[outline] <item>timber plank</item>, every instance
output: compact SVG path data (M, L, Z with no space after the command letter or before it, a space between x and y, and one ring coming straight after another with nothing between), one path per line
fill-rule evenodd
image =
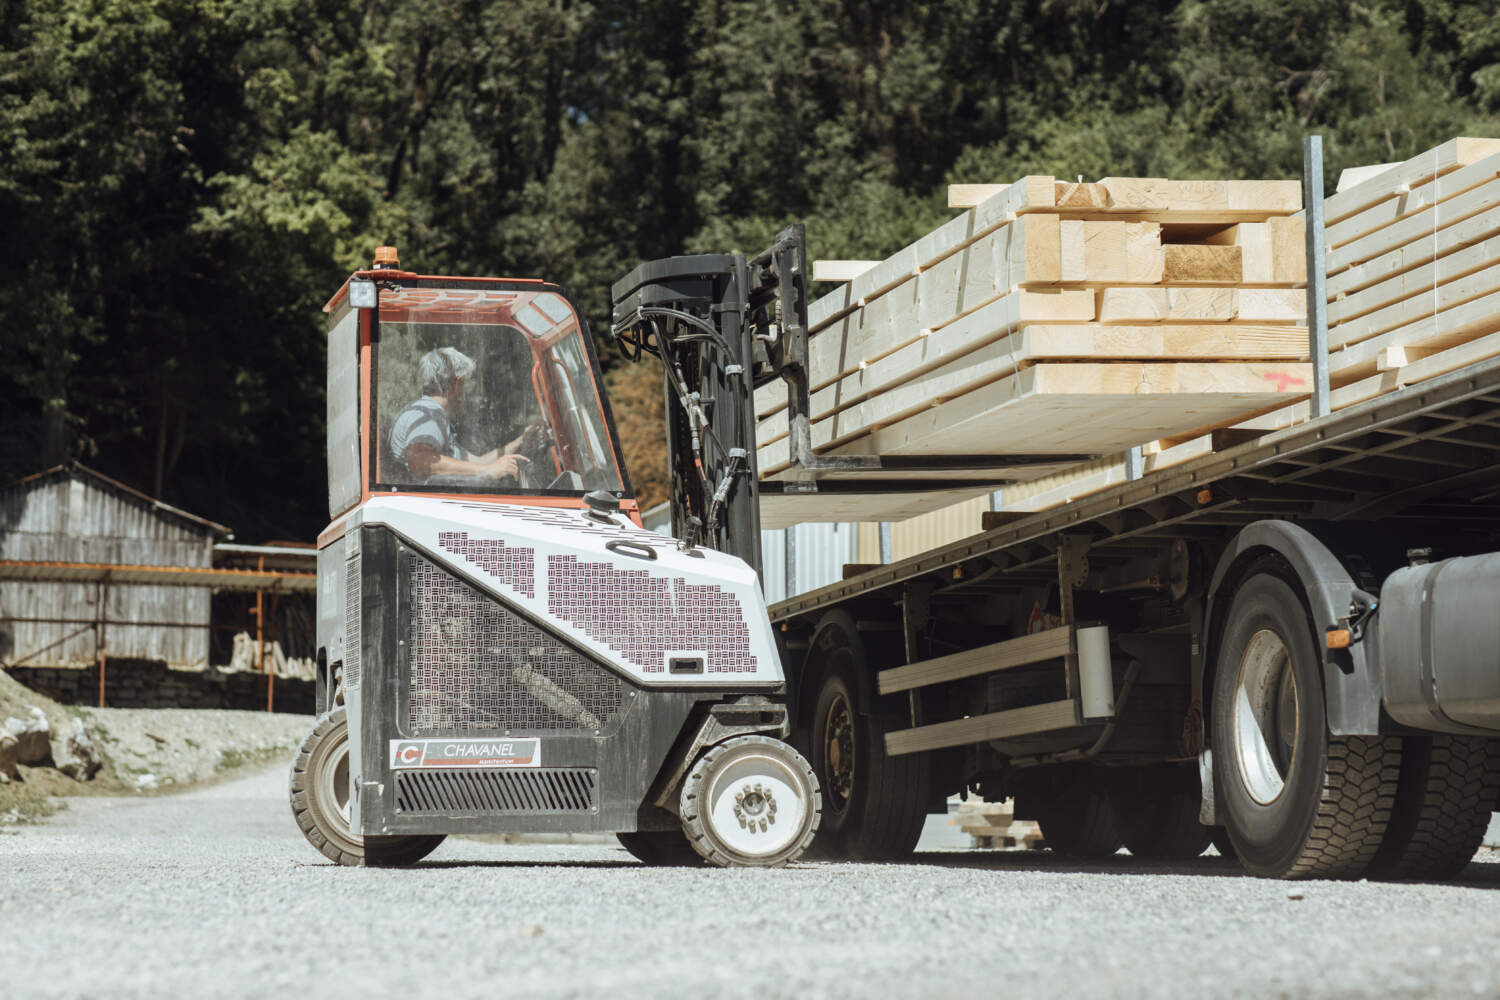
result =
M1330 277L1354 265L1376 258L1392 249L1425 239L1434 240L1442 229L1500 206L1500 177L1446 201L1427 207L1377 231L1330 251L1327 256L1327 267Z
M993 713L887 733L885 737L887 754L892 756L1072 727L1082 724L1076 701L1067 700Z
M815 423L867 403L859 415L843 417L838 427L859 426L859 420L888 419L950 394L954 387L943 380L966 371L976 385L1031 362L1046 360L1305 360L1308 346L1305 328L1281 326L1175 326L1031 325L995 341L974 332L1002 328L1007 315L993 303L958 324L947 327L844 378L837 387L829 387L811 396L811 415ZM785 407L766 415L757 426L757 440L763 446L787 434ZM871 401L888 396L893 400L877 408ZM833 440L845 436L834 430Z
M1337 297L1328 303L1328 321L1331 328L1346 323L1407 298L1424 294L1430 298L1437 287L1500 262L1500 238L1495 238L1415 267L1350 295Z
M1072 627L1061 627L998 642L953 654L880 671L877 675L879 693L887 694L969 677L1064 656L1074 650Z
M1328 278L1327 291L1331 301L1343 296L1349 296L1360 290L1392 276L1500 234L1500 214L1491 207L1452 225L1446 225L1435 234L1428 229L1402 245L1396 246L1376 258L1353 266Z
M1376 232L1417 212L1453 198L1500 176L1500 153L1413 186L1408 192L1395 192L1381 201L1325 229L1326 247L1337 248Z
M1403 185L1412 186L1500 152L1500 140L1480 138L1458 137L1405 161L1399 165L1345 191L1335 193L1325 199L1325 225L1331 226L1390 197Z
M1163 249L1163 268L1160 280L1170 284L1200 283L1214 285L1238 285L1244 280L1243 249L1237 246L1179 245L1168 244ZM1267 234L1266 245L1269 252L1269 229Z

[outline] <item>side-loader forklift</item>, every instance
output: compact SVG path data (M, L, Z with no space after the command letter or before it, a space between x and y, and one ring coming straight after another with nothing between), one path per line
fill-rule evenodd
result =
M705 544L747 455L722 456L730 470L681 541L643 530L626 476L589 331L561 287L537 280L432 277L401 269L393 248L380 248L374 268L355 272L327 304L327 458L331 525L318 537L318 722L297 753L291 776L291 810L311 844L345 865L405 865L423 859L450 833L614 832L630 853L651 864L783 865L801 856L818 829L822 796L809 763L791 746L781 663L754 566ZM690 406L713 406L701 393Z

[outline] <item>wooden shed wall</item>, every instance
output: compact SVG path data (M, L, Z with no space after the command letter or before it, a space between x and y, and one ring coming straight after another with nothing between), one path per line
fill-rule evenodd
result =
M100 482L76 473L23 483L0 492L0 559L205 567L212 565L213 530L126 496ZM110 624L105 631L105 649L110 657L160 659L171 665L200 665L207 662L210 591L206 588L119 585L108 587L105 618L109 621L175 622L199 626L192 628ZM83 626L79 624L0 621L0 657L9 664L25 658L27 665L84 664L95 660L95 633L89 628L68 639ZM94 620L98 612L99 588L95 584L0 582L0 618Z

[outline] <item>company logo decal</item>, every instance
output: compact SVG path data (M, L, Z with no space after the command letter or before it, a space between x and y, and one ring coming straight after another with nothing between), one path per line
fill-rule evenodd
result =
M449 768L540 767L540 739L509 739L487 740L455 739L425 739L421 740L390 740L390 767L394 769Z

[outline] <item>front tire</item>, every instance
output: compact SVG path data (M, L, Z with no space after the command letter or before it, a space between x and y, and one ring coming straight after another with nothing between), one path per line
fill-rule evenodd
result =
M1400 741L1377 736L1331 736L1327 730L1321 660L1311 620L1301 597L1279 571L1279 564L1268 560L1253 568L1234 596L1219 647L1214 684L1212 738L1215 781L1224 805L1223 823L1242 864L1253 874L1277 878L1355 878L1371 863L1385 833L1395 795Z
M349 741L346 708L340 707L320 717L295 757L290 779L290 800L293 816L308 842L327 857L344 866L393 867L413 864L430 854L446 838L442 835L363 837L352 832L350 817Z
M689 843L708 863L720 867L781 867L799 858L812 841L820 823L821 798L817 779L807 761L790 745L776 738L753 735L734 737L709 749L692 767L681 789L680 815Z

